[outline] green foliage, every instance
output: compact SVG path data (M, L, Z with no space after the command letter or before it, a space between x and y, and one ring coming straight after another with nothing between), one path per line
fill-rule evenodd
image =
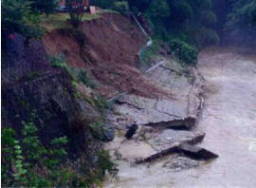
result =
M183 62L186 64L191 65L192 65L196 64L197 60L198 52L196 49L185 42L177 39L174 39L169 42L170 47L174 54L176 56Z
M101 96L97 96L93 101L94 101L94 105L96 106L99 111L104 112L104 110L108 109L112 109L110 108L112 107L110 102L108 102L105 98Z
M40 16L39 14L32 11L31 6L31 2L27 0L3 0L2 5L2 20L3 32L6 34L19 33L26 37L40 37L42 34L42 29L39 25L40 20Z
M78 28L78 27L82 21L83 15L86 13L84 12L85 6L83 0L66 0L66 3L70 17L70 21L74 28Z
M170 16L170 6L169 8L168 4L166 0L156 0L152 2L147 10L146 15L151 18L154 19L160 18L164 18Z
M52 182L48 176L54 176L55 172L59 170L59 165L66 160L67 154L65 150L65 146L68 142L67 137L61 137L53 139L51 143L51 147L47 147L42 144L38 136L38 130L33 122L23 122L23 127L21 131L21 137L18 141L16 133L13 128L4 128L2 134L3 150L2 173L3 177L2 181L3 185L8 186L17 186L34 187L53 186L55 182ZM40 171L45 173L41 174Z
M255 30L256 24L256 1L254 0L240 0L233 2L233 6L232 10L229 15L229 20L227 24L231 27L240 27L240 28L244 27L244 29Z
M152 45L148 47L142 49L140 53L140 60L143 64L144 65L149 65L152 59L157 53L160 48L160 42L157 40L153 40Z
M116 169L116 164L111 161L111 157L108 151L104 150L102 150L97 153L98 159L98 164L100 168L101 170L102 168L102 177L104 177L104 176L107 171L111 173L116 173L114 172L118 169Z
M201 45L198 47L201 47L213 44L218 44L220 41L218 34L214 30L202 27L200 30L197 30L194 36L194 39L198 45L199 44Z
M41 13L47 13L45 14L53 13L56 9L58 5L59 0L31 0L33 10Z
M114 3L118 1L119 0L94 0L93 4L100 7L105 9L109 9L113 7L114 7Z
M197 49L207 45L215 44L219 41L217 33L213 30L217 21L217 18L215 14L212 10L212 0L143 0L128 0L129 4L131 8L136 14L139 13L144 15L152 25L154 31L154 35L160 40L165 41L170 41L170 47L174 48L175 52L180 60L190 64L195 64L196 59ZM147 49L147 50L143 56L147 57L151 55L156 50ZM189 57L190 54L193 57Z
M112 8L112 9L121 13L126 13L129 9L128 3L125 1L117 1L113 3Z
M62 54L61 54L54 56L50 56L49 59L53 67L60 68L67 72L71 77L73 81L72 82L72 83L76 82L80 82L91 88L95 88L96 86L96 84L89 78L88 74L85 70L77 68L72 67L67 65L65 58L66 57Z
M104 126L103 122L95 122L90 124L91 131L94 137L100 140L103 140L104 138Z
M77 78L77 79L87 86L93 88L97 87L96 86L94 82L90 79L87 72L83 70L79 71Z
M202 23L204 23L204 25L210 26L216 24L217 22L217 17L214 12L210 11L204 11L206 12L202 12L203 17L202 18Z

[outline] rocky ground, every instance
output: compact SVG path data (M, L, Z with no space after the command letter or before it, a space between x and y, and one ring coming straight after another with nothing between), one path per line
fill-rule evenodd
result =
M192 130L188 128L195 123L187 123L184 118L195 118L201 115L196 109L200 108L201 85L192 83L202 83L190 78L188 75L183 76L182 71L177 69L172 62L170 67L167 70L166 65L159 67L150 73L150 77L155 79L159 83L170 89L174 95L174 99L147 99L135 96L123 96L115 107L114 115L111 116L116 124L120 134L112 143L105 146L113 151L113 155L116 159L120 170L116 178L109 178L104 187L227 187L255 187L254 169L256 161L255 142L255 116L256 112L255 93L256 64L255 57L228 49L210 49L201 53L198 66L200 71L206 79L204 91L206 103L203 113L197 127ZM135 164L136 160L143 158L144 159L175 144L184 142L189 143L196 143L201 140L196 138L204 138L204 133L206 133L205 139L200 146L211 150L218 154L219 158L213 161L196 160L186 155L178 153L169 155L160 155L157 160L141 164ZM132 139L128 140L124 137L124 127L131 124L139 124L137 132ZM192 90L192 98L188 97ZM176 125L174 129L172 126L174 121ZM194 107L190 108L191 103Z
M166 96L160 96L156 98L146 98L141 96L128 94L122 95L115 99L115 103L113 107L113 111L109 114L109 119L114 125L117 131L117 135L112 143L106 144L106 149L110 150L114 159L118 161L120 171L117 177L119 180L106 183L106 187L113 187L117 186L124 187L130 187L132 182L135 187L141 187L143 180L140 182L128 180L134 177L135 170L138 175L148 168L148 171L159 168L171 171L178 171L197 167L204 161L199 161L183 152L179 152L180 150L179 146L183 144L189 144L192 146L199 143L204 139L205 133L197 128L198 120L200 116L204 101L203 98L203 86L204 80L196 68L187 68L183 67L173 59L161 57L162 63L158 63L146 72L148 79L152 80L157 87L161 88L172 95ZM129 132L135 132L133 137L130 139L125 138ZM136 163L145 163L145 165Z

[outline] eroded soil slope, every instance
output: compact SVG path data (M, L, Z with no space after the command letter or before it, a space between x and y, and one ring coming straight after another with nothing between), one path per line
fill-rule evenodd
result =
M128 92L144 96L154 96L165 93L158 89L144 77L136 67L138 67L139 59L138 52L146 44L146 38L138 27L130 19L117 14L108 14L103 14L100 18L90 21L84 22L79 29L80 34L75 34L67 30L56 30L51 32L44 37L43 41L49 54L53 55L64 54L68 64L75 67L84 68L89 71L95 80L99 81L100 85L99 89L100 93L108 97L112 96L119 92Z

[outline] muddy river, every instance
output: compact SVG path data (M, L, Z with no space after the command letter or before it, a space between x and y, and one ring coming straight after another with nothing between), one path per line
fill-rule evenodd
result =
M205 163L190 169L178 171L174 171L166 168L162 168L163 164L159 162L150 165L150 167L146 165L132 166L128 163L124 161L119 161L119 168L118 179L113 181L109 180L104 187L145 188L163 187L186 188L220 188L224 187L231 188L256 188L256 58L238 51L229 49L216 49L212 48L204 51L200 54L198 66L199 70L206 80L205 106L198 127L207 134L201 145L218 154L219 158L211 162Z

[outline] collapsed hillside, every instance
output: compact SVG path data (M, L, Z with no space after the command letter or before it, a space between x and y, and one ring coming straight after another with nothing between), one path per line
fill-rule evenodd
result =
M145 96L155 96L163 94L165 93L158 89L147 79L146 79L136 67L139 67L139 52L146 42L146 38L137 26L133 23L131 19L115 14L103 14L100 18L83 23L79 29L79 33L75 34L67 30L56 30L47 34L43 39L44 44L48 53L52 55L64 54L68 64L71 66L86 70L91 73L93 79L97 80L100 86L96 89L104 96L111 97L119 92L127 92Z
M77 178L78 183L90 181L90 185L102 179L106 171L115 170L104 150L102 142L114 140L114 129L118 133L115 140L106 149L110 150L112 154L118 153L122 156L118 160L133 161L139 158L146 158L172 146L175 142L195 144L203 140L204 134L193 130L199 117L202 106L202 87L203 79L194 67L184 67L177 63L172 57L164 56L156 57L154 66L144 73L139 69L140 65L139 52L146 44L147 40L141 31L135 24L132 19L113 13L104 13L99 18L89 21L83 22L78 29L61 28L50 31L43 36L41 41L31 39L27 45L23 36L16 34L9 38L6 55L4 58L2 82L3 88L3 127L11 127L17 131L17 139L23 140L24 125L35 125L38 130L38 136L43 145L48 148L52 147L50 143L54 138L67 137L69 141L65 148L68 154L67 160L72 163L67 163L67 168L71 168L72 173L79 174ZM127 126L133 125L138 126L140 131L136 135L135 139L130 142L123 141ZM132 151L134 147L140 150L137 154L126 157L127 151ZM178 129L186 129L182 132L168 129ZM62 185L63 181L53 186ZM174 140L169 141L170 135ZM143 153L146 146L147 152Z

